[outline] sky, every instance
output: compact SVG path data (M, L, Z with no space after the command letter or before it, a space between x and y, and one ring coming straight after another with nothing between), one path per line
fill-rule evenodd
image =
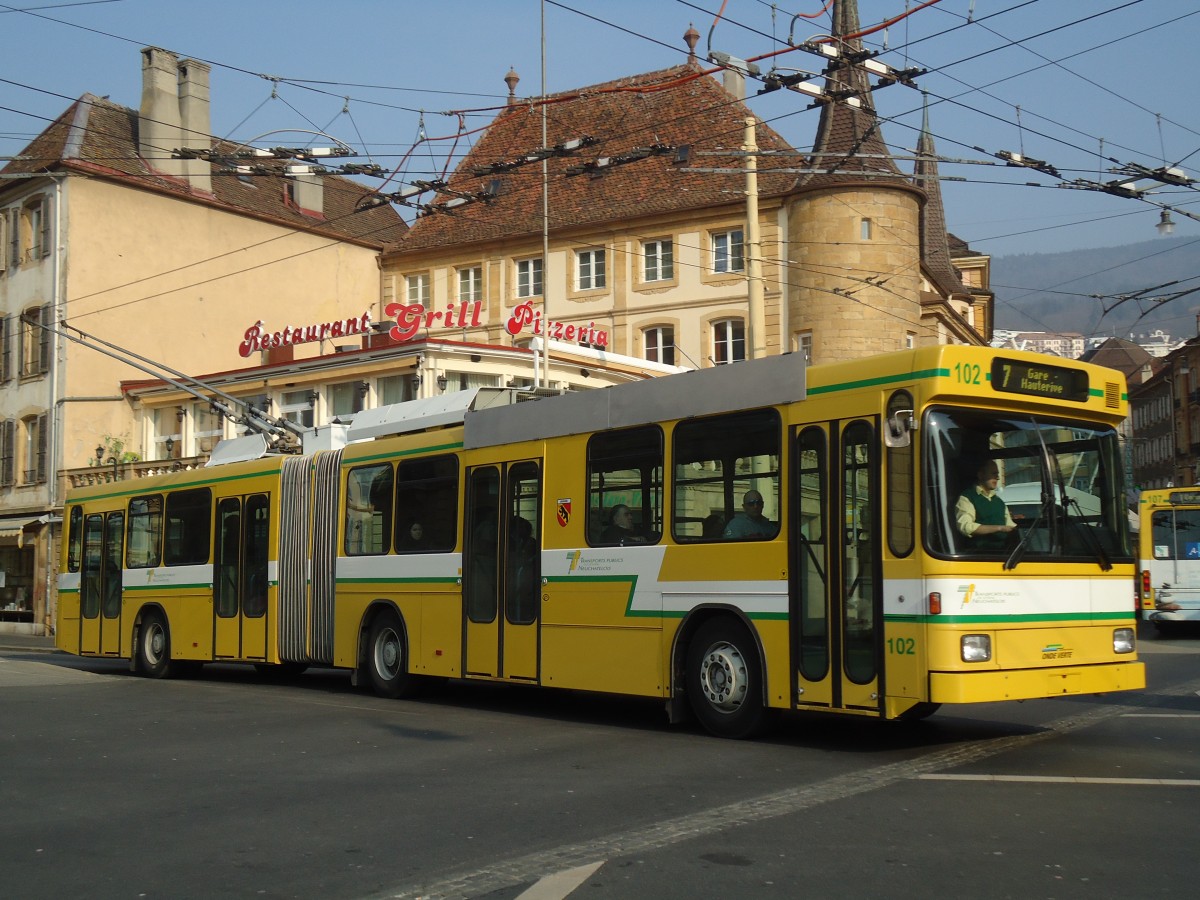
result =
M361 151L353 160L398 170L385 189L402 190L409 180L439 174L479 136L456 133L484 128L506 97L505 73L519 73L518 97L564 91L679 64L686 59L685 29L695 25L701 58L713 50L751 60L829 32L823 0L780 4L757 0L455 0L343 0L339 2L227 0L0 0L0 158L15 155L74 99L88 91L136 109L141 93L140 48L151 45L212 64L212 127L217 136L260 146L325 146L321 131ZM894 84L873 92L885 139L906 170L918 136L924 91L940 163L948 228L978 251L996 256L1110 246L1155 240L1160 207L1077 186L1128 180L1110 170L1134 164L1151 169L1177 165L1188 178L1200 179L1200 103L1192 61L1200 29L1200 7L1192 0L943 0L921 8L921 0L858 0L863 28L912 13L863 39L888 66L927 70L914 79L916 88ZM784 90L760 96L752 79L747 104L797 149L810 149L819 115L800 94ZM1159 186L1145 196L1200 217L1200 187ZM758 61L761 69L819 71L823 61L812 53L796 50ZM1006 165L999 152L1047 162L1062 176ZM1175 237L1200 237L1200 222L1177 212Z

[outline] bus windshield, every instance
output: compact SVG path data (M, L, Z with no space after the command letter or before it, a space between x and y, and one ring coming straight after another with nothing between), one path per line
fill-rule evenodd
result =
M1034 416L1000 415L979 410L937 409L928 412L922 432L926 489L924 535L927 549L937 556L1001 560L1010 569L1025 561L1093 561L1103 569L1132 559L1124 500L1123 473L1116 431L1109 427Z

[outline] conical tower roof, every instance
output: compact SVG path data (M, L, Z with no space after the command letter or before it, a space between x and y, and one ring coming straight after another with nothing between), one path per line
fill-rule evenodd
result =
M831 32L840 55L831 65L826 78L826 92L841 99L825 104L822 109L812 153L812 168L819 171L802 179L804 189L867 181L894 180L899 184L907 178L897 167L882 137L872 98L869 75L863 67L846 59L864 51L861 39L853 36L861 30L856 0L834 0ZM858 98L859 105L846 102L846 98Z
M923 189L928 199L922 207L920 220L922 255L922 262L931 278L945 295L968 293L953 263L950 253L934 143L929 127L928 102L926 97L923 113L922 129L917 144L917 158L914 168L914 180L917 186Z

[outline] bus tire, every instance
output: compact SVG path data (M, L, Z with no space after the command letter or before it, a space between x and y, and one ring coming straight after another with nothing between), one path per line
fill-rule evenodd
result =
M747 629L741 623L727 617L710 620L700 627L689 644L686 668L686 692L696 717L707 731L719 737L734 739L748 738L762 731L766 723L766 710L763 703L762 672L757 649Z
M169 677L174 673L170 652L170 635L166 619L160 611L148 611L143 617L138 634L137 651L138 670L147 677L160 679Z
M370 629L365 662L374 692L380 697L395 698L407 696L412 692L413 679L407 672L407 650L404 631L400 618L394 611L386 610L375 617Z

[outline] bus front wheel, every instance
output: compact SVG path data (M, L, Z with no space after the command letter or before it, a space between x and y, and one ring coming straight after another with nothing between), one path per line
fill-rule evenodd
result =
M381 697L396 698L408 695L412 688L412 677L407 673L406 646L402 624L397 614L388 610L377 616L370 628L366 658L366 663L374 692Z
M759 659L757 650L747 629L740 623L727 617L706 622L696 633L689 645L687 664L687 692L692 708L701 724L715 736L737 739L750 737L760 732L766 723Z
M138 658L138 667L141 673L152 678L166 678L172 674L172 663L170 655L170 637L167 623L161 612L151 611L144 616L140 628L137 648Z

